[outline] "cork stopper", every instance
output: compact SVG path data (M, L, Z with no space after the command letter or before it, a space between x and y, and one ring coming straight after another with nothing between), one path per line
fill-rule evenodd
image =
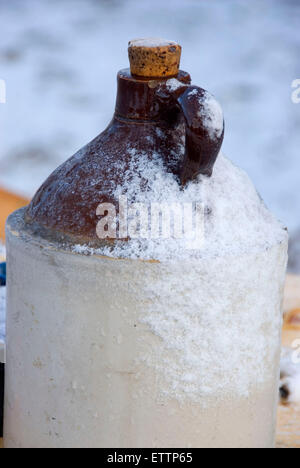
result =
M130 64L131 74L142 77L168 77L178 75L181 55L181 47L177 42L156 38L148 38L146 39L138 39L130 41L128 49Z

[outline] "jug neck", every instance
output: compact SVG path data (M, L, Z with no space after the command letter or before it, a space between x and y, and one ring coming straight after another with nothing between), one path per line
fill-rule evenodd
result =
M117 81L118 86L115 113L115 118L122 120L146 122L151 121L155 122L163 120L166 109L172 105L171 98L162 100L158 98L157 91L159 85L167 82L173 77L163 78L144 78L136 77L131 74L130 69L125 69L118 72ZM191 78L188 73L181 71L174 78L186 85L190 84Z

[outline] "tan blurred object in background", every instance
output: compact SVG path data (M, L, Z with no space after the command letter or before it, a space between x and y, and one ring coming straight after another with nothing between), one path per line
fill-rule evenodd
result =
M284 320L282 345L286 347L294 348L300 340L300 276L292 275L288 275L285 288L284 309L285 316ZM278 409L277 440L277 448L300 448L300 405L290 404L288 405L280 405Z
M8 216L14 211L25 206L30 202L28 200L13 193L11 193L5 190L0 188L0 241L5 241L5 223Z

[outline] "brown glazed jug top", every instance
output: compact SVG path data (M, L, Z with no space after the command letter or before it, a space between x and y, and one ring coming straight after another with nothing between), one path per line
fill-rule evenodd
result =
M133 155L144 154L151 161L154 153L159 155L167 172L172 173L183 190L186 185L195 181L200 174L210 177L224 138L224 127L217 133L209 131L203 118L207 113L207 92L201 88L191 85L190 74L179 70L181 47L173 41L149 40L136 40L129 43L129 54L131 69L120 70L117 77L118 89L114 116L111 122L103 132L53 172L37 192L26 211L25 220L28 229L43 236L55 240L89 245L95 248L104 244L97 236L96 229L99 218L96 208L102 203L111 203L117 206L116 187L123 187L125 174L139 185L138 189L147 192L148 182L145 177L135 173L131 163Z

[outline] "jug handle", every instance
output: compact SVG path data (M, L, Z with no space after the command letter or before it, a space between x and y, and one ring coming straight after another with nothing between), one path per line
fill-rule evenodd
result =
M209 93L200 87L191 85L182 87L179 91L179 95L176 100L185 119L186 133L185 154L183 163L180 172L180 181L183 186L195 179L201 174L210 177L213 171L213 168L221 148L224 137L224 121L222 109L216 99Z

